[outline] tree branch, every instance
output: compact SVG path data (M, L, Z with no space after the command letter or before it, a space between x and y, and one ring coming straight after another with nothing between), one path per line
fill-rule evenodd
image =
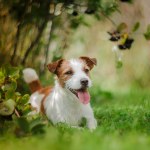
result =
M49 17L47 17L39 28L38 34L34 41L32 42L30 46L26 51L23 59L22 60L21 64L24 65L25 64L30 52L32 51L32 50L39 41L41 37L47 23L49 19Z
M51 28L49 33L49 37L48 41L45 52L45 61L44 66L48 65L47 64L49 51L49 47L51 40L51 35L53 28L54 24L53 26L53 19L52 21Z
M23 21L28 7L31 3L30 0L28 0L24 8L24 12L23 10L22 13L21 13L19 18L18 19L18 23L16 35L15 40L13 53L11 57L10 63L13 65L14 63L14 59L16 55L17 51L18 43L21 31L21 29L22 21Z
M13 53L11 57L10 63L13 65L14 63L14 59L16 55L18 44L19 39L21 31L21 24L20 22L17 28L17 31L15 40Z

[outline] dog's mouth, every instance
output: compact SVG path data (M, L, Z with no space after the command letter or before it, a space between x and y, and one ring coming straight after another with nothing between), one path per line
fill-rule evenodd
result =
M87 89L88 88L83 88L81 89L76 90L72 89L68 89L75 95L76 95L76 96L80 101L80 102L84 104L88 104L90 101L90 95Z

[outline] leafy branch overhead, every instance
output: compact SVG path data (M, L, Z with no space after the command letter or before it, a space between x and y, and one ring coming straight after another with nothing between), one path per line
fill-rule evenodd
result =
M9 50L10 52L7 59L11 61L11 64L15 65L19 63L26 64L27 60L32 61L32 55L35 53L42 54L43 56L42 50L46 47L48 40L43 43L43 37L47 36L45 33L48 27L49 22L53 22L52 32L48 32L51 34L51 37L54 37L55 31L59 28L67 32L66 36L68 36L68 29L75 29L81 25L88 25L83 17L86 15L91 15L98 19L108 16L118 9L118 0L103 1L97 0L86 0L82 1L74 0L69 1L67 0L52 0L54 1L45 0L44 2L40 0L35 1L31 0L19 0L15 1L7 0L1 0L2 8L2 18L7 18L7 17L11 18L11 22L15 23L16 33L12 33L15 35L10 46ZM7 52L7 46L8 45L4 44L3 50ZM57 34L56 36L57 38L62 37ZM67 20L67 27L63 27L66 23ZM2 59L3 62L6 59ZM47 61L47 58L44 59ZM48 50L46 53L48 54ZM58 53L62 53L61 51Z
M122 50L130 49L132 45L132 44L134 41L134 39L129 37L132 33L129 33L128 31L128 27L126 23L123 23L119 24L116 30L117 31L109 32L107 33L111 36L109 40L113 42L117 42L118 46L119 49ZM138 23L136 23L133 28L133 32L134 32L139 28L140 24Z
M120 23L120 25L116 25L116 24L111 18L112 13L116 12L120 13L120 9L119 5L123 3L127 3L132 6L133 0L85 0L81 1L77 0L45 0L44 2L40 0L35 1L33 0L3 0L0 2L1 6L0 15L4 23L0 25L6 30L2 30L2 32L7 31L12 25L12 32L2 33L2 40L5 36L6 39L2 43L0 48L3 49L1 61L3 64L7 59L12 65L16 66L19 64L25 65L26 63L31 64L33 59L44 68L45 64L47 64L49 52L53 52L51 58L53 60L61 58L64 54L64 50L69 46L68 42L70 38L72 31L77 29L81 25L90 26L87 21L86 17L91 17L96 18L99 22L104 18L109 20L111 24L115 27L114 31L110 31L109 33L111 37L110 40L113 41L117 40L119 49L122 50L131 49L134 40L132 35L140 28L140 22L135 23L133 27L132 31L125 31L129 28L126 23ZM145 38L148 40L150 39L149 26L144 34ZM58 41L56 48L51 48L51 44L55 39L56 43ZM43 59L44 58L42 63L40 60L42 55ZM12 40L6 41L9 39L8 36L10 36ZM62 32L60 33L58 32L58 28ZM7 19L11 22L6 22ZM36 58L33 56L36 55Z

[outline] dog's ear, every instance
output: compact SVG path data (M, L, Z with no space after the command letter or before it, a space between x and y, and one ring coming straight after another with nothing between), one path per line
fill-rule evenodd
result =
M84 56L80 57L80 60L81 58L84 62L85 60L85 62L89 67L91 69L95 66L93 65L97 65L97 61L96 58L92 58Z
M57 70L60 66L64 59L59 59L61 60L58 60L54 62L48 64L47 67L51 73L57 74Z

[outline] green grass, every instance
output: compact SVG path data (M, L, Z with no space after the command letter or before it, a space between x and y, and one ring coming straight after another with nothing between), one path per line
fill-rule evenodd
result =
M0 148L7 150L19 150L17 149L25 150L29 150L31 149L42 150L50 149L55 150L60 149L83 150L99 149L110 150L134 150L132 149L140 150L144 150L149 149L150 145L150 94L148 90L132 89L125 93L121 92L114 92L112 93L105 91L102 92L97 86L96 88L91 90L92 101L92 105L98 122L98 126L96 130L92 132L85 128L81 129L73 129L66 126L62 124L55 127L50 125L44 129L46 130L45 134L39 135L34 135L21 138L14 137L16 135L8 134L0 137Z

